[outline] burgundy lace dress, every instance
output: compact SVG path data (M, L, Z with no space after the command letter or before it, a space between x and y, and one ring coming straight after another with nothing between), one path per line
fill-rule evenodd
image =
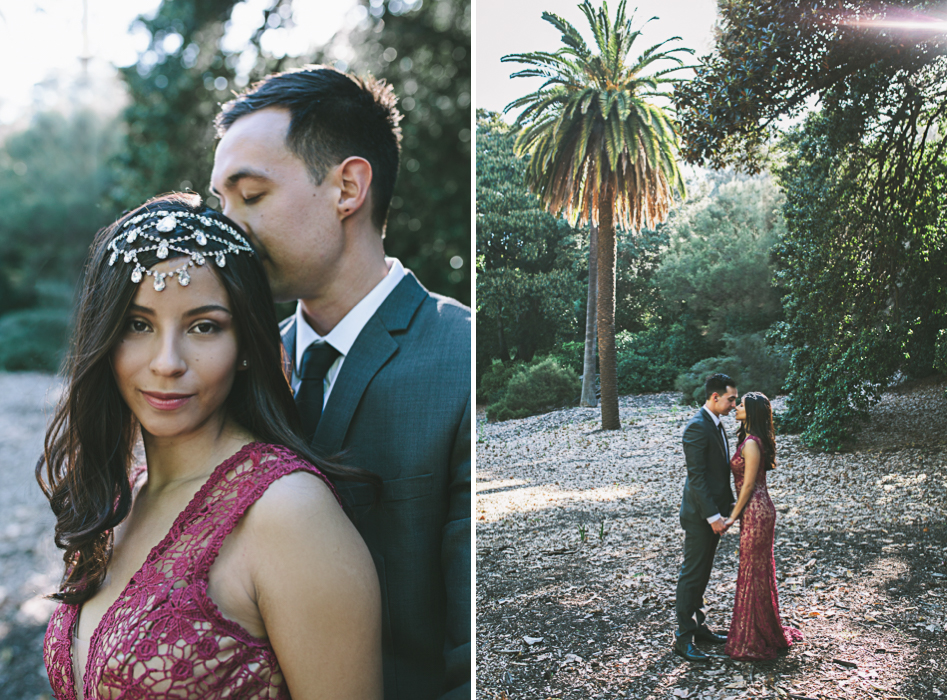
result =
M797 629L782 626L779 611L773 550L776 515L776 510L767 490L765 469L758 470L752 495L741 515L739 568L733 615L724 652L735 660L770 660L776 658L778 650L786 648L803 637ZM738 447L731 461L737 494L741 490L744 479L745 465L741 455L745 440ZM759 442L759 438L751 435L746 438Z
M224 618L208 594L208 574L224 540L247 510L276 479L299 470L309 471L331 484L321 472L283 447L252 442L220 465L176 519L168 535L150 551L147 559L100 621L89 641L88 658L83 677L84 700L178 698L209 700L220 698L261 699L289 699L290 695L269 641L251 636L241 625ZM72 655L72 642L79 606L62 604L53 612L44 642L44 659L56 700L76 700Z

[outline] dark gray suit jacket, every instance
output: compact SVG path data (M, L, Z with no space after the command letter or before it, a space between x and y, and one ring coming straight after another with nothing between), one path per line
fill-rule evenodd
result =
M457 301L430 293L408 272L358 335L337 376L312 443L324 457L343 452L342 463L371 470L385 480L380 502L372 505L372 492L363 484L338 483L340 494L373 556L381 583L383 615L383 651L386 700L471 699L470 646L470 620L471 312ZM283 341L292 363L296 336L295 316L281 323Z
M690 421L684 430L683 443L687 472L680 513L681 521L704 521L715 514L728 518L734 499L730 484L731 473L727 457L727 452L721 433L707 412L702 408Z

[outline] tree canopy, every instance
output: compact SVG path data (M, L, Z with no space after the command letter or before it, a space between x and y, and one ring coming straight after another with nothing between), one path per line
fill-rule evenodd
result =
M681 85L674 96L682 127L682 156L691 163L707 163L715 167L736 166L753 173L763 165L766 146L779 132L779 119L798 115L816 100L829 110L863 104L862 112L872 113L872 88L922 73L924 68L937 62L947 49L947 34L938 28L922 29L927 12L940 4L931 0L897 0L883 4L862 0L727 0L719 3L718 30L714 52L702 59L694 79Z
M515 132L495 113L477 111L477 352L478 364L497 358L507 361L513 358L530 361L537 351L548 351L556 344L571 340L578 330L576 302L583 293L576 269L582 265L582 233L542 209L538 197L526 189L525 174L528 158L514 154Z
M782 426L802 430L805 441L824 449L839 449L892 379L923 376L933 371L936 338L947 323L947 277L943 210L947 113L947 41L943 32L907 27L923 26L928 2L903 2L880 6L869 2L802 0L795 2L722 2L721 27L714 53L703 60L695 80L677 92L687 159L716 166L735 164L752 171L772 162L785 192L786 235L777 247L779 284L786 290L782 339L792 347L791 371L786 383L792 395ZM815 101L818 108L778 142L777 119L800 112Z

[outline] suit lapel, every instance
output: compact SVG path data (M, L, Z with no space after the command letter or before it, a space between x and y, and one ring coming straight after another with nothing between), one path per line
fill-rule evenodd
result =
M378 372L399 349L399 345L394 335L407 328L415 312L427 293L411 273L407 272L405 277L389 295L359 334L344 361L334 384L312 442L324 454L333 454L341 450L345 436L355 412L367 387Z
M344 437L359 402L367 386L388 359L397 352L398 346L377 317L373 317L362 330L345 359L333 386L323 414L313 439L313 445L319 447L324 454L332 454L341 450Z

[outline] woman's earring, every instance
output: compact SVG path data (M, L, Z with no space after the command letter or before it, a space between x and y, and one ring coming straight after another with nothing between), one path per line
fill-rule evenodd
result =
M248 367L248 360L244 359L243 359L240 364L240 367L243 369L247 369Z

